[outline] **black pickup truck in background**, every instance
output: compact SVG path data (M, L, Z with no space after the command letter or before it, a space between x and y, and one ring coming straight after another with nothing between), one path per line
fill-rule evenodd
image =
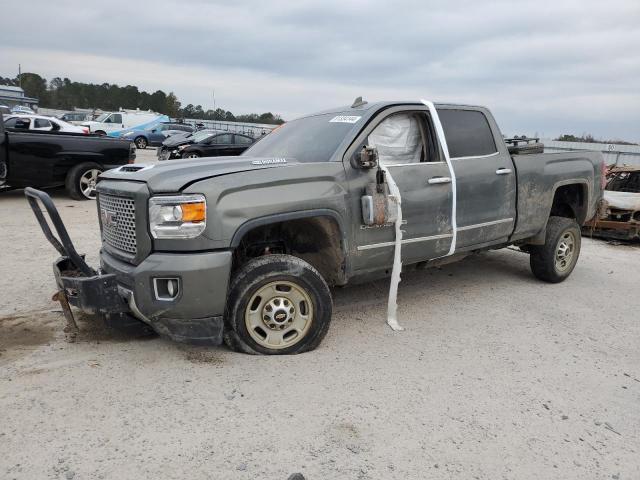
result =
M136 154L133 141L71 133L60 133L42 132L23 129L17 124L15 128L5 129L3 120L0 114L0 191L28 187L47 187L64 186L71 198L78 200L95 199L95 185L99 174L106 170L134 162Z

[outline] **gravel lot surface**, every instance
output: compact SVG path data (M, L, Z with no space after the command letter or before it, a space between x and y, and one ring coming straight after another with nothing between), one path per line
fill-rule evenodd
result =
M540 283L531 276L527 255L510 250L485 253L447 267L404 274L399 293L399 318L406 331L394 334L385 324L387 281L335 290L335 316L329 334L317 351L290 357L257 357L233 353L224 348L195 348L157 338L141 339L113 332L92 319L81 319L81 335L75 344L65 342L59 308L49 300L54 289L50 265L56 255L42 235L20 192L0 194L0 265L2 269L0 307L0 479L186 478L191 479L285 479L293 472L303 472L308 480L337 479L477 478L482 479L640 479L640 324L639 319L640 247L585 239L579 263L571 278L558 286ZM95 204L70 200L60 191L53 196L76 244L94 264L99 244ZM150 149L139 155L139 161L154 156Z

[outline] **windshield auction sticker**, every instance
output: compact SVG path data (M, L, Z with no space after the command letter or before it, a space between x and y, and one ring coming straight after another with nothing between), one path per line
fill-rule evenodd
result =
M330 122L341 123L350 123L352 124L357 122L361 117L362 116L344 116L340 115L342 116L336 116L330 120Z

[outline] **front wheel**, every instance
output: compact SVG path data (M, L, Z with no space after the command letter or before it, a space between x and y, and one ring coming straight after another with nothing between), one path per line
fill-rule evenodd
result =
M135 138L134 142L136 146L137 149L146 149L146 148L148 144L147 139L141 136L136 138Z
M579 226L576 220L570 218L551 216L548 222L544 245L530 247L530 264L533 274L541 280L552 283L558 283L564 281L572 272L577 262L580 253L581 243L581 234Z
M70 169L66 177L65 186L70 197L76 200L86 200L95 199L96 195L96 185L99 174L103 171L102 167L96 163L86 162L75 166Z
M200 158L200 156L198 153L194 152L190 152L182 155L183 160L184 159L193 158Z
M296 354L315 349L327 333L332 315L332 298L326 282L317 270L302 259L288 255L273 254L256 258L249 261L236 273L229 289L228 303L225 318L225 343L234 350L252 354Z

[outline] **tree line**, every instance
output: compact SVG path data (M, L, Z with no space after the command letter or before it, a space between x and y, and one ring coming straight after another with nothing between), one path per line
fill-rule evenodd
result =
M638 145L635 143L617 139L596 139L593 135L589 134L584 134L580 136L569 134L563 134L553 140L560 141L572 142L593 143L615 144L620 145Z
M55 77L49 81L37 73L23 73L14 78L0 77L0 85L21 86L26 96L39 99L39 106L47 108L61 109L84 108L99 109L107 111L112 111L120 108L150 110L165 114L173 118L187 118L273 124L281 124L285 122L279 115L271 113L236 115L221 108L204 110L202 106L190 104L183 107L181 103L173 92L166 93L161 90L150 93L139 90L137 86L128 85L123 87L110 83L95 84L72 81L68 78Z

